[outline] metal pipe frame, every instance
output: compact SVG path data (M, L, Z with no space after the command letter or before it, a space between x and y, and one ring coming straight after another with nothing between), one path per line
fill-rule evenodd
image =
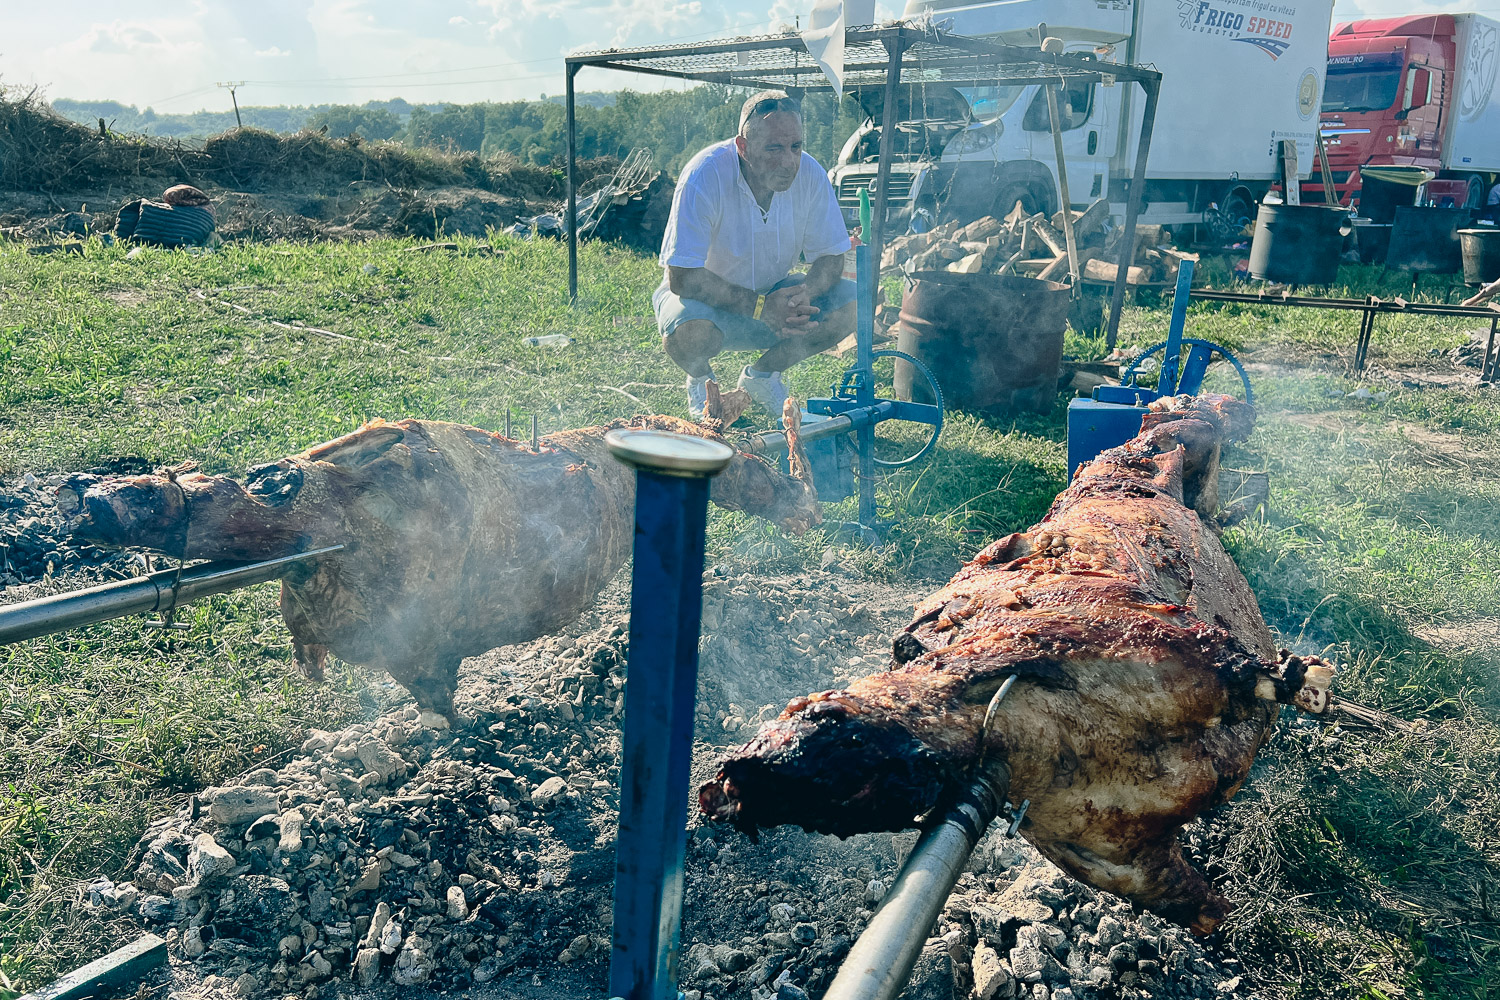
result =
M1260 305L1320 308L1350 311L1372 311L1383 313L1478 318L1487 319L1498 314L1496 309L1488 305L1464 306L1455 304L1412 302L1402 298L1382 299L1372 296L1366 299L1326 298L1281 294L1228 292L1209 289L1193 289L1193 299Z
M1493 382L1500 378L1500 357L1495 357L1495 348L1497 336L1497 328L1500 328L1500 313L1491 318L1491 324L1486 346L1485 354L1481 366L1481 382Z
M567 197L566 224L568 239L568 284L570 305L576 304L578 277L577 253L578 247L577 224L576 147L575 96L575 78L579 67L569 62L566 67L565 101L566 109L566 148L567 152L566 193Z
M1243 293L1198 289L1192 291L1191 298L1199 300L1300 308L1316 308L1340 311L1356 311L1362 314L1355 347L1353 370L1362 372L1366 366L1376 318L1380 314L1428 315L1455 318L1489 319L1491 323L1491 348L1500 314L1488 305L1466 306L1443 303L1427 303L1411 302L1401 298L1389 299L1368 296L1364 299L1329 299L1285 294ZM1491 364L1486 353L1486 360L1481 366L1481 381L1486 380L1486 366ZM1493 364L1499 370L1500 364Z
M877 27L846 28L846 47L890 42L894 38L903 38L903 48L917 41L927 41L940 48L955 50L963 55L935 55L923 58L923 68L966 67L976 55L1002 65L1050 67L1048 71L979 74L971 81L1028 84L1056 82L1056 70L1061 69L1071 78L1088 76L1096 81L1103 76L1139 83L1150 80L1160 81L1160 72L1127 64L1104 63L1090 55L1074 53L1039 59L1037 51L944 32L926 32L901 24ZM783 49L806 55L807 49L798 32L786 34L680 45L674 44L578 53L565 57L566 66L588 66L725 83L782 85L779 81L755 79L753 75L779 71L780 67L764 66L737 71L695 71L642 64L646 60L662 60ZM807 76L813 83L799 85L806 91L832 91L816 64L810 61L785 68ZM881 67L876 63L850 62L845 72L872 71Z
M880 262L883 254L893 138L893 133L896 123L896 106L900 81L901 65L906 43L901 33L897 32L892 38L885 41L888 53L876 185L870 233L864 234L864 242L869 246L869 257L873 271L868 297L869 316L872 323L880 285Z
M926 830L912 849L886 897L846 957L823 1000L895 1000L904 989L932 927L979 841L997 814L1009 791L1009 769L1003 764L992 766L992 777L978 776L936 825Z
M49 596L0 608L0 646L139 613L168 612L192 600L244 588L281 577L299 563L342 550L344 546L338 544L285 557L250 563L209 562L178 570L172 569L79 591Z

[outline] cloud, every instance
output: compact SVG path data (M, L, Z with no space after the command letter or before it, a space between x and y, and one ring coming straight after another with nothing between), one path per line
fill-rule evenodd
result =
M559 23L567 27L570 43L563 43L567 51L622 45L633 40L643 44L682 34L712 32L728 23L721 8L715 7L713 16L705 17L705 6L700 0L552 0L477 0L478 5L491 11L498 18L509 17L519 25L536 25L541 22ZM597 34L599 27L614 25L612 34Z
M125 54L132 53L154 46L162 46L166 43L157 32L140 23L117 20L107 25L95 24L83 38L83 47L89 52L101 54Z
M254 51L254 55L259 58L283 58L290 57L293 53L289 50L284 50L274 45L267 49Z
M473 23L467 18L460 15L460 16L449 17L448 24L454 26L465 26Z

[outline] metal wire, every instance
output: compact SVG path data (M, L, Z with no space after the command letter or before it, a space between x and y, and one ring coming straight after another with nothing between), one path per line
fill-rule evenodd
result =
M1056 75L1097 79L1101 74L1131 81L1158 74L1125 64L1103 62L1085 53L1043 59L1037 51L1016 46L996 45L934 29L897 25L880 28L850 29L846 35L844 84L847 90L884 84L888 62L885 40L903 37L909 59L902 61L900 84L999 82L1039 82ZM568 63L691 78L734 85L815 91L831 89L817 64L803 59L806 48L797 32L689 46L666 44L626 50L608 50L578 53L565 59ZM994 63L990 73L974 70L975 56L983 63Z

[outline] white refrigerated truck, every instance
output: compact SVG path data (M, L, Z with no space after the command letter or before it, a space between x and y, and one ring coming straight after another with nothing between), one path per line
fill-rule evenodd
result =
M1219 237L1235 233L1254 212L1255 203L1279 176L1278 141L1295 141L1303 176L1313 167L1332 0L1009 0L976 3L959 0L908 0L905 17L931 16L935 24L962 34L1020 46L1037 46L1040 23L1070 51L1157 69L1164 74L1150 151L1142 222L1175 225L1206 223ZM898 217L969 218L1009 211L1018 199L1029 211L1056 211L1056 165L1046 96L1037 85L962 87L928 84L901 88L891 187L892 209ZM1107 195L1114 216L1123 217L1144 97L1134 84L1070 84L1059 103L1070 196L1077 208ZM871 185L877 167L883 92L875 89L855 94L870 116L844 146L830 174L846 212L855 210L859 189Z

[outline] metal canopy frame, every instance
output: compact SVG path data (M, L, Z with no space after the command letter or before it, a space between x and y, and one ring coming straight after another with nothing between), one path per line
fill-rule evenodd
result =
M1124 82L1138 84L1146 95L1125 219L1125 233L1132 233L1141 208L1146 167L1162 75L1158 71L1125 64L1102 61L1090 55L1043 53L1038 49L995 44L922 25L904 22L881 26L847 28L845 35L845 89L853 90L884 86L885 94L871 233L865 235L877 272L882 254L898 90L902 86L932 84L963 86ZM570 301L577 301L577 215L575 77L582 68L594 67L757 89L781 89L798 96L811 92L832 92L832 87L796 32L683 45L665 45L578 53L565 58L566 84L568 280ZM1123 238L1107 329L1107 344L1115 345L1129 266L1134 260L1135 240Z

